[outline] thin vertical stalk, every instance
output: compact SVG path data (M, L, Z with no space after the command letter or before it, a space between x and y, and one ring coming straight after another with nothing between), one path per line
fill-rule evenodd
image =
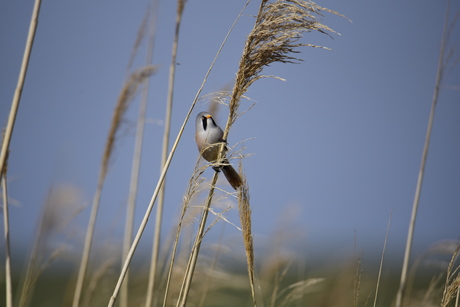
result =
M183 11L185 4L185 0L178 0L177 4L176 23L169 73L168 90L168 94L166 106L165 123L162 150L161 167L164 168L168 154L172 110L173 100L174 85L179 34ZM159 194L159 200L156 213L154 237L153 240L152 254L149 275L148 287L147 288L146 302L145 306L148 307L152 306L153 298L153 293L155 282L155 278L158 266L158 260L161 232L162 219L165 195L165 190L166 182L163 182Z
M148 221L150 215L153 208L161 186L163 182L170 165L173 157L178 145L186 125L188 121L196 103L198 100L198 96L196 96L189 110L179 131L175 141L172 147L167 160L158 180L157 184L138 230L128 253L118 280L113 293L109 301L108 306L110 307L114 305L116 300L125 276L135 251L144 231Z
M93 235L94 233L95 223L97 216L104 179L106 177L100 176L98 180L97 188L94 197L87 230L86 233L81 262L79 268L76 285L75 289L72 303L72 307L78 307L80 302L83 285L83 283L87 268Z
M7 187L6 168L5 166L3 174L2 188L3 192L3 204L4 226L5 250L5 271L6 293L6 307L13 307L12 283L11 272L11 257L10 244L9 221L8 198Z
M209 75L212 70L223 47L228 38L229 32L220 47L208 70L200 87L196 94L194 99L191 105L173 144L165 164L158 180L157 184L143 218L127 256L118 280L108 304L108 307L112 307L115 303L125 276L135 251L144 231L157 197L158 197L159 191L170 165L187 123L202 91Z
M96 220L98 212L102 190L108 170L109 162L113 153L117 135L117 133L120 127L125 113L128 107L130 102L134 97L139 86L143 83L146 78L149 78L155 69L151 66L146 66L131 74L122 89L115 107L102 159L97 185L97 188L93 200L89 223L87 228L86 233L82 257L80 264L72 305L74 307L78 307L79 305L82 289L88 263Z
M123 247L123 254L122 265L125 261L131 245L133 231L134 217L137 194L138 183L142 151L145 122L147 107L149 88L149 80L145 80L142 91L137 124L137 129L134 152L130 184L127 209ZM152 14L154 18L150 20L149 36L147 50L146 61L146 66L150 66L152 63L154 44L155 31L157 18L158 0L154 0L155 3L151 10ZM129 270L126 275L126 279L122 286L120 296L120 307L128 307Z
M214 193L215 187L218 177L218 173L215 172L211 181L211 187L205 204L193 247L186 269L178 300L176 306L185 306L187 301L188 295L191 285L191 283L199 254L209 210ZM238 100L241 98L236 95L234 90L229 106L230 106L230 110L224 131L223 132L223 139L227 139L229 130L235 119L235 114ZM242 14L251 0L248 0L232 25L223 42L225 42ZM225 144L223 142L219 148L217 161L221 161L223 157ZM218 52L219 55L223 45L222 45Z
M400 307L403 305L404 295L406 284L409 262L411 251L415 225L423 180L426 162L429 148L432 129L436 107L438 99L439 91L443 75L443 70L444 58L448 20L449 14L450 0L449 0L446 9L443 30L443 36L441 42L435 86L434 91L425 140L416 188L413 204L406 245L401 275L400 284L397 292L396 303L395 307Z
M115 303L125 276L135 251L144 231L159 192L161 186L168 170L187 123L210 74L229 36L237 22L241 16L244 10L251 0L248 0L243 9L238 16L220 46L211 64L206 73L202 83L196 94L180 129L172 146L165 164L158 180L157 184L138 230L127 256L118 280L108 304L108 307L112 307Z
M215 172L211 182L211 187L205 204L193 247L186 270L176 307L184 307L186 304L190 288L200 249L202 240L204 235L205 227L209 210L214 194L215 187L218 177L218 172ZM229 130L235 119L236 109L236 105L240 97L235 94L235 89L232 96L232 99L229 104L230 108L230 113L229 113L225 129L224 128L222 139L226 140L228 136ZM221 161L224 157L224 149L225 145L223 142L219 148L218 158L217 161Z
M377 280L376 289L375 294L373 307L376 307L377 303L377 300L379 289L381 277L382 269L383 268L384 256L386 249L387 242L390 226L392 215L392 213L390 213L390 215L387 227L382 254L380 262L379 270Z
M185 306L190 288L199 253L207 219L207 218L214 193L215 187L218 177L218 172L215 172L211 182L211 186L202 215L200 220L200 224L198 229L193 247L186 270L178 301L176 305L177 307L181 306L181 307Z
M23 58L19 75L16 89L14 94L6 128L2 144L0 156L0 174L3 174L6 160L14 126L18 110L20 100L27 72L28 66L36 31L41 2L41 0L36 0L34 6L30 23L28 35L24 52ZM1 175L0 178L1 181Z
M168 270L166 278L164 294L162 307L166 307L169 292L174 264L179 242L180 234L182 229L182 225L184 221L184 217L188 208L190 201L197 190L199 183L198 179L204 171L205 169L197 170L197 165L195 165L195 171L196 171L190 180L188 188L183 201L181 212L175 234L169 263Z
M294 49L301 46L309 46L318 47L313 45L296 43L300 37L299 33L315 30L325 33L324 30L333 31L315 20L311 13L324 9L311 2L291 1L275 1L269 4L267 0L262 0L259 9L254 26L246 41L232 93L229 105L229 112L225 129L222 138L226 141L229 130L238 117L238 110L241 97L256 80L265 77L260 75L264 67L276 62L289 63L294 63L297 59L288 54L295 52ZM213 177L210 190L196 238L183 281L177 305L181 307L185 306L198 256L209 207L213 197L217 176L217 172ZM245 241L248 263L248 271L252 289L253 301L255 306L255 296L252 267L252 253L249 246L252 240ZM224 143L219 146L217 164L222 163ZM250 232L248 228L244 235L250 236ZM248 191L237 191L242 195L248 200L243 194ZM326 11L336 14L339 14L333 11L326 9ZM290 18L284 18L286 14Z
M455 307L458 307L459 305L460 290L460 286L457 287L456 299L455 303Z
M223 245L224 231L225 227L225 223L223 223L222 229L220 235L219 240L217 244L217 250L216 250L214 258L209 268L209 270L206 277L206 281L204 283L204 289L201 295L200 300L198 307L204 307L209 287L210 287L210 281L212 278L212 276L218 261L218 258L221 252L221 248Z
M40 216L37 228L35 232L35 237L33 241L33 245L29 257L27 261L25 273L19 284L21 288L18 307L24 307L29 306L37 283L37 280L40 274L47 265L43 263L41 265L42 258L40 252L42 247L46 246L47 224L45 220L47 215L48 209L47 207L49 203L52 192L50 191L48 194L44 208L40 211ZM51 255L49 259L53 258Z

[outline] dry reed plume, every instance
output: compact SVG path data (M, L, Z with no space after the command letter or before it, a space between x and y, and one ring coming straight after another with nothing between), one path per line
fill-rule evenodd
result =
M132 73L124 85L117 101L116 107L115 107L109 132L107 141L104 150L100 174L100 178L104 179L107 173L108 168L111 156L112 155L118 131L122 123L124 115L130 103L137 94L137 90L142 83L153 74L155 70L155 66L146 66Z
M229 129L237 119L240 100L251 85L256 81L266 76L262 75L263 68L275 62L284 63L297 63L302 60L297 58L293 55L299 52L297 48L302 46L319 47L315 45L298 42L304 33L315 31L328 35L327 31L335 33L333 30L319 22L316 18L322 16L321 11L326 11L338 15L337 12L321 7L310 1L289 1L280 0L272 2L262 1L254 27L247 39L239 67L229 106L229 114L226 128L223 133L226 140ZM249 188L243 175L244 186L238 193L238 201L246 253L249 277L254 306L256 306L254 274L254 256L253 241L251 231L251 212L249 198Z
M317 5L311 1L293 0L279 0L272 2L263 0L253 29L247 38L232 94L231 102L229 107L230 111L228 124L230 128L236 119L236 113L242 96L254 82L267 76L261 75L263 68L275 62L284 63L297 63L303 61L293 55L299 52L298 47L307 46L311 47L328 48L311 44L299 43L298 41L302 38L302 34L315 31L328 35L328 32L337 33L318 21L317 17L323 16L321 12L326 11L341 16L339 13Z
M245 247L247 263L248 274L251 288L251 293L253 300L254 307L256 305L256 294L255 283L254 260L254 251L252 231L252 224L251 215L252 211L250 205L250 199L249 188L246 181L246 177L242 176L243 183L242 187L238 190L238 206L241 226L242 230L243 240ZM242 166L240 162L239 174L242 174Z
M301 60L292 55L299 52L297 48L302 46L319 47L315 45L298 42L303 33L314 31L329 35L326 31L336 33L331 29L317 21L316 16L322 16L321 11L326 11L339 15L337 12L321 7L310 1L280 0L271 2L264 0L261 3L254 27L248 36L239 65L229 105L229 112L222 139L226 140L231 127L239 116L239 110L240 102L243 96L254 82L267 76L262 75L263 68L275 62L286 63L297 63ZM254 276L254 253L252 243L250 210L248 189L246 184L238 190L239 208L243 210L240 214L246 251L249 277L253 302L256 307ZM177 306L185 306L204 231L206 220L214 193L215 185L217 181L218 174L216 171L211 182L211 188L208 195L193 249L184 278L183 285ZM217 165L222 164L224 157L224 150L225 144L221 143Z
M460 250L460 244L457 245L448 266L446 275L446 279L441 303L441 307L447 307L455 298L456 300L455 306L458 307L460 294L460 276L459 272L460 268L460 265L455 267L456 260L458 259Z
M109 166L110 159L113 153L118 131L121 125L125 113L130 103L137 93L137 90L144 80L151 76L155 69L153 66L146 66L131 74L127 81L125 83L120 94L115 107L109 132L102 159L100 171L96 191L94 197L84 244L82 257L78 273L72 306L74 307L78 307L80 303L81 294L89 258L96 219L102 190Z

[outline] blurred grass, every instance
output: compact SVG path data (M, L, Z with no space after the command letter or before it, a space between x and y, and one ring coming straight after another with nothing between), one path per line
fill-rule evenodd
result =
M263 265L256 268L256 282L258 286L258 301L261 306L269 306L275 284L279 288L274 306L353 306L353 289L355 260L350 258L331 263L319 257L308 261L287 263L284 259L275 264ZM226 307L231 306L252 306L251 290L247 276L244 255L239 259L230 260L226 255L218 257L215 269L209 274L209 261L214 257L208 250L203 252L198 264L188 300L188 306L198 306L207 285L207 291L204 306ZM68 262L60 261L52 264L38 279L32 299L32 306L68 306L71 302L75 280L75 272ZM442 296L442 290L445 280L445 268L450 258L445 255L433 255L433 257L424 258L417 268L410 291L409 306L438 306ZM386 307L393 305L398 286L401 266L398 262L384 264L378 302L376 306ZM379 259L362 259L363 265L358 306L372 306L377 276ZM129 285L130 300L128 306L142 306L148 279L148 256L131 268L132 279ZM105 306L116 281L117 266L113 265L108 268L97 282L96 287L87 306ZM285 304L283 304L295 284L302 280L323 279L310 286L306 287ZM100 266L96 263L90 263L88 276L92 277ZM5 302L4 280L1 281L0 302ZM155 290L156 298L160 300L162 279L159 275L159 288ZM19 285L20 276L13 274L13 285L16 290ZM172 283L172 295L175 296L180 285ZM277 270L283 271L288 266L285 277L280 279ZM428 290L437 278L438 283L430 294ZM300 252L292 257L303 260L303 253ZM260 264L267 260L260 257L255 262ZM167 306L172 306L176 303L173 298ZM94 248L97 255L105 253ZM13 272L22 272L16 266ZM85 302L85 296L89 293L84 293L82 301Z

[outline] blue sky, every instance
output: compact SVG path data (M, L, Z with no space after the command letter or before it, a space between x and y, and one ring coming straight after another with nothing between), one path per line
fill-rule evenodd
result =
M342 35L331 38L314 33L307 33L301 42L327 46L333 51L304 47L299 55L304 61L299 65L275 64L265 70L265 74L278 76L287 80L263 79L254 84L246 95L254 101L242 103L243 110L255 102L255 106L235 123L228 139L230 145L244 140L245 152L253 155L242 161L250 187L255 246L268 246L276 233L286 233L286 244L307 250L332 251L352 250L355 232L360 249L372 253L382 247L389 216L392 211L388 248L402 261L402 257L433 94L446 1L331 1L317 3L346 15L352 21L327 13L321 21ZM126 68L148 1L91 1L75 2L43 1L37 33L12 141L8 173L9 194L16 204L10 209L13 249L27 248L34 235L41 209L52 186L71 185L79 191L79 204L91 203L114 105L126 76ZM438 102L414 239L417 254L440 240L459 238L460 196L460 71L451 60L443 82ZM220 43L246 1L187 1L180 36L172 125L174 139ZM136 226L140 222L159 175L160 151L167 83L175 15L175 1L161 1L159 11L153 63L159 67L151 82L136 218ZM102 196L96 239L122 240L124 205L127 198L138 104L136 99L128 112ZM34 1L9 1L0 3L0 123L5 126L18 75ZM164 230L169 231L174 223L198 154L193 138L195 115L209 106L200 101L187 127L168 175ZM203 91L203 96L232 85L246 36L251 31L259 1L252 1L231 35ZM89 216L89 206L76 220L81 237ZM136 69L144 64L145 41L133 65ZM151 218L143 241L148 251L154 218ZM447 47L455 47L458 60L458 24ZM215 117L221 126L225 126L226 112L223 107ZM233 227L225 226L229 241L239 236ZM234 209L226 214L232 222L239 223ZM221 232L216 228L208 237L217 237ZM451 12L458 12L460 4L454 3ZM205 176L211 179L212 171L206 170ZM222 187L232 189L221 180Z

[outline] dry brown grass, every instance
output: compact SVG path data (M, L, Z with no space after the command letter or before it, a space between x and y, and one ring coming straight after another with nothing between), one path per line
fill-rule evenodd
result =
M51 264L57 260L65 257L72 248L70 239L71 233L68 228L72 221L84 208L81 203L80 197L80 192L75 186L62 184L54 187L50 190L41 215L34 242L26 268L25 274L21 282L21 288L19 300L19 306L28 306L32 299L35 287L39 278L45 270L49 268ZM65 243L59 238L63 236L67 237Z
M125 83L118 98L114 111L109 132L103 154L96 191L94 196L84 244L82 257L80 263L72 306L77 307L80 305L81 296L91 248L96 220L98 212L99 204L103 186L108 170L111 156L112 156L117 138L117 134L122 124L125 113L130 103L137 93L139 87L154 71L156 67L150 66L146 66L132 73Z
M336 12L323 8L309 1L288 1L279 0L271 2L262 0L254 27L248 37L243 51L231 96L229 104L229 112L222 139L227 139L230 129L239 116L240 101L251 85L256 81L264 77L262 73L264 67L276 62L283 63L294 63L300 61L292 55L298 52L297 48L303 46L317 46L298 42L304 32L316 31L324 34L334 31L317 21L316 17L321 15L321 10L337 14ZM246 184L237 191L242 225L247 258L249 278L254 307L256 305L254 270L254 252L252 244L252 237L250 227L250 216L249 191ZM217 181L218 173L216 172L211 182L211 186L205 206L189 263L185 274L181 293L177 306L185 306L203 235L207 217L214 193L215 185ZM225 162L224 151L225 144L221 143L217 166Z
M460 283L460 275L459 273L460 269L460 265L456 266L456 262L459 256L460 248L460 244L458 244L454 251L450 262L449 263L446 274L446 280L444 285L444 289L441 303L441 307L447 307L455 298L456 302L456 306L458 306L459 299Z
M238 197L238 206L243 239L244 244L246 253L247 266L249 279L253 301L254 306L256 306L256 288L255 284L254 253L254 249L252 231L252 211L250 205L250 198L249 187L246 180L246 176L242 175L243 186L237 191ZM239 173L243 175L242 165L240 162Z
M318 17L321 17L323 11L343 16L336 12L322 7L310 1L294 0L279 0L271 2L266 0L263 0L260 6L258 14L253 28L246 41L232 93L226 130L228 131L237 118L237 113L239 106L239 102L244 94L254 82L267 76L261 74L264 68L276 62L281 63L297 63L302 60L294 56L299 52L298 48L303 46L327 48L311 44L298 43L304 33L315 31L328 35L336 32L318 21ZM224 138L228 135L224 131Z

